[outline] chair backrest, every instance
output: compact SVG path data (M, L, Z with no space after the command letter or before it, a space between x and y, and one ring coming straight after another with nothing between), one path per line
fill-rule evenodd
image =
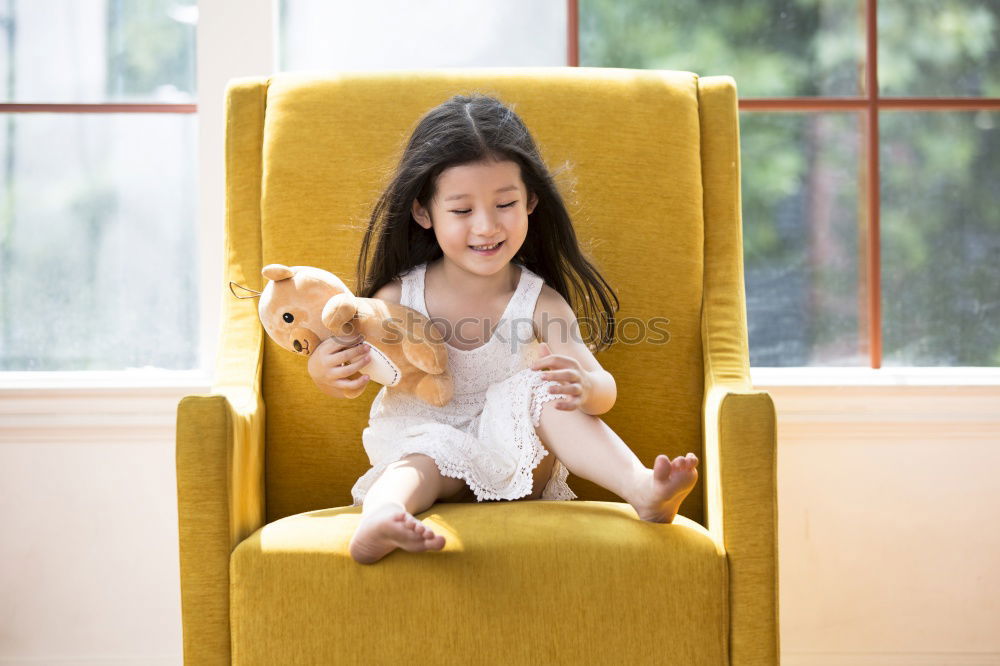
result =
M701 78L690 72L585 68L516 68L342 73L284 73L267 78L234 80L227 91L227 150L228 258L227 277L260 289L260 267L269 263L318 266L337 274L352 288L360 242L373 205L419 116L456 93L487 92L512 105L529 127L550 169L569 168L559 182L585 253L619 294L618 343L596 357L617 379L616 406L601 417L649 467L658 453L702 455L704 378L701 316L705 259L705 214L703 164L704 141L698 98ZM378 384L355 400L339 400L320 395L308 376L305 362L263 337L262 391L266 409L266 497L268 521L306 510L350 504L352 483L370 466L360 440ZM581 499L621 501L617 495L571 475L569 482ZM703 523L703 493L693 493L681 508L684 515ZM735 124L735 96L730 96L731 108L721 110ZM256 301L244 300L234 307L252 308ZM731 86L729 77L713 77Z

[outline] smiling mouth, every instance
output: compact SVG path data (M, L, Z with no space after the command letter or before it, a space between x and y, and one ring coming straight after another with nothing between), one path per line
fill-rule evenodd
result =
M493 245L473 246L469 246L471 249L483 251L487 251L495 249L501 246L506 241L501 241Z

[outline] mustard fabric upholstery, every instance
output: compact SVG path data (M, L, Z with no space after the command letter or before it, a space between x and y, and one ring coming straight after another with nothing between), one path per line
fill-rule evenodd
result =
M670 529L640 521L629 505L618 502L517 501L490 505L438 504L421 517L447 538L445 549L432 558L390 556L375 566L363 567L351 560L346 546L360 515L345 507L302 513L272 522L241 543L232 555L233 663L264 664L311 663L540 664L725 664L728 604L726 558L703 527L683 517ZM418 652L428 655L426 660L402 658ZM636 595L636 590L654 590L658 593Z
M603 418L649 467L657 454L698 453L701 478L672 526L644 524L619 497L580 478L569 477L580 501L527 501L435 506L419 516L449 536L444 552L417 554L397 551L370 568L352 562L345 548L361 509L351 507L350 487L369 465L360 440L376 385L354 401L329 399L315 391L302 360L273 345L257 322L256 300L236 300L224 286L222 338L212 395L186 397L178 407L177 462L184 648L186 664L395 663L420 645L427 663L590 663L767 664L778 663L775 422L770 397L750 387L742 264L736 85L730 77L701 77L689 72L587 68L515 68L295 74L233 80L227 90L226 279L260 290L260 267L273 262L316 265L335 272L353 288L355 262L366 219L413 126L424 112L457 92L487 92L511 103L529 127L557 179L586 252L620 295L619 343L597 357L617 380L618 400ZM640 326L657 317L668 319L666 344Z

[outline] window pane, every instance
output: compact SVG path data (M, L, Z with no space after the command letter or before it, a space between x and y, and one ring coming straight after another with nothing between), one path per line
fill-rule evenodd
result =
M502 2L454 2L450 0L369 0L365 2L330 2L326 0L281 0L280 35L280 69L285 70L327 68L342 70L409 69L442 67L507 66L562 66L567 64L566 21L566 0L506 0Z
M1000 1L991 0L878 0L879 53L878 68L880 93L892 96L975 96L1000 97Z
M913 112L891 111L880 115L882 200L881 230L884 361L887 366L1000 366L1000 208L997 204L997 185L1000 181L1000 111L947 112Z
M87 103L132 102L193 103L195 96L195 29L197 9L195 0L11 0L0 4L0 102L21 103Z
M811 0L807 2L776 2L772 0L672 0L668 3L661 0L579 0L580 64L586 66L661 69L691 71L703 76L722 74L734 76L742 97L783 96L852 96L862 93L864 53L864 33L859 0Z
M198 334L196 224L196 116L184 114L0 114L6 130L0 133L0 328L0 370L113 370L149 366L171 369L194 369L197 365Z
M867 365L867 327L858 270L866 265L860 255L864 247L865 229L860 197L861 116L855 113L740 113L744 255L751 365L758 366Z

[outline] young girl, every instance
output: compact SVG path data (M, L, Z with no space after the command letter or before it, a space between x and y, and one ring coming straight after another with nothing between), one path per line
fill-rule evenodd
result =
M490 96L456 96L426 113L412 134L391 183L376 204L362 245L358 266L358 294L401 304L421 312L443 330L455 392L452 401L440 409L384 386L374 399L362 440L372 466L351 488L355 506L362 504L362 518L349 546L352 557L360 563L374 563L398 547L410 551L441 550L446 540L414 517L436 502L532 499L570 500L576 497L565 481L569 471L609 489L632 505L642 520L670 523L697 479L695 454L673 459L661 454L649 470L599 417L616 401L615 379L599 365L591 350L609 347L614 331L613 291L580 251L566 208L526 126L512 110ZM332 337L319 346L307 364L314 381L326 394L341 397L343 391L365 385L369 378L346 379L369 362L368 344L340 345ZM607 323L596 346L580 342L573 301L584 304L589 319L599 301Z

